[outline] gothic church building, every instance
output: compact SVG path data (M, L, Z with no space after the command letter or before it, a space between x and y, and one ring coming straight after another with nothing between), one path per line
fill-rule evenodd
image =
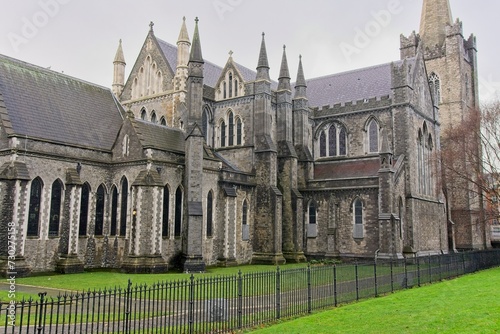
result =
M8 273L8 260L15 258L18 274L43 271L78 272L86 268L119 268L127 272L163 272L176 265L190 272L204 271L206 266L254 263L273 264L305 261L312 258L397 258L450 252L460 248L481 248L486 244L473 233L456 244L453 205L443 194L439 162L441 128L451 121L456 110L463 112L478 105L475 37L464 40L461 22L452 23L448 0L424 0L420 33L401 38L401 58L391 63L310 79L300 59L298 70L289 70L284 48L278 78L270 78L265 35L255 49L256 71L237 63L230 54L223 68L203 58L198 19L191 37L183 20L175 45L159 39L151 27L128 78L125 78L125 59L120 42L115 58L112 90L0 55L0 269Z

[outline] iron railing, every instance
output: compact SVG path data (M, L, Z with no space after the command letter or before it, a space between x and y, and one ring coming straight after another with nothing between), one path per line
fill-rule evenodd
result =
M269 272L239 273L233 276L201 277L191 275L189 279L150 285L134 285L129 281L128 286L124 288L97 290L47 297L45 293L39 293L39 298L13 303L2 301L0 305L0 330L4 333L86 333L223 333L251 327L281 319L309 313L313 311L442 280L500 265L500 250L462 253L378 262L335 265L309 265L303 268L285 270L277 269Z

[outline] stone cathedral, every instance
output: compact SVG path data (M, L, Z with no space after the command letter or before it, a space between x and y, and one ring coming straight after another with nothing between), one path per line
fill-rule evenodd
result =
M453 22L448 0L424 0L420 32L401 38L401 60L337 74L309 78L301 58L297 69L288 68L286 48L283 52L278 78L271 78L264 33L260 45L254 45L256 70L238 64L231 54L222 67L202 58L202 23L197 20L191 36L182 20L178 40L171 44L156 36L152 24L128 77L124 77L126 64L120 40L115 59L112 90L1 55L0 62L0 266L2 273L9 272L9 260L14 260L18 275L43 271L78 272L88 268L119 268L126 272L164 272L175 266L189 272L203 272L207 266L247 264L278 264L307 261L312 258L400 258L486 247L485 234L470 227L479 210L470 203L450 200L443 190L439 162L441 130L457 117L478 105L475 36L464 39L461 21Z

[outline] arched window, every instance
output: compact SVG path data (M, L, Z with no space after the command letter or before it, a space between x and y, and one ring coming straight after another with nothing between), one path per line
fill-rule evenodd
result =
M220 124L220 145L221 147L225 147L226 145L226 126L224 121L223 120Z
M88 217L89 201L90 187L88 183L84 183L81 190L80 216L79 223L79 235L82 236L88 235L87 234Z
M363 205L362 201L359 198L354 201L353 205L354 219L354 224L353 237L357 239L364 238L363 213Z
M98 236L102 236L103 234L104 217L105 199L105 193L104 186L101 184L98 188L96 194L95 217L95 230L94 235Z
M326 130L322 130L319 137L319 153L320 157L324 157L331 156L329 157L344 156L347 154L347 135L346 131L344 127L338 124L331 124L327 131Z
M236 131L237 145L242 145L242 122L240 118L237 118L236 125Z
M235 82L234 87L234 94L236 98L238 95L238 80L236 79L233 81Z
M122 155L123 157L127 157L129 154L129 148L130 140L128 134L125 134L123 138L122 145Z
M146 120L147 118L147 113L145 109L143 109L145 108L141 109L141 118L142 120Z
M429 77L429 82L431 93L433 97L436 104L439 104L441 100L441 93L440 80L439 76L435 73L433 71Z
M232 98L233 92L233 78L232 73L229 73L229 98Z
M117 231L117 221L118 201L118 192L116 186L113 186L112 193L111 214L110 230L110 234L111 236L115 236Z
M31 183L30 197L28 219L27 236L39 236L39 225L41 204L42 188L42 183L41 179L37 177Z
M307 237L309 238L313 238L317 237L317 209L315 204L314 201L311 201L308 206L308 224Z
M165 185L163 191L163 201L162 222L162 236L164 237L168 237L169 235L169 206L170 200L169 196L170 196L168 185Z
M232 112L229 112L228 117L228 146L233 146L234 144L234 116Z
M376 121L372 119L369 124L368 127L368 141L369 153L375 153L379 152L379 129L378 125Z
M157 117L155 111L153 111L151 115L151 122L155 124L157 123Z
M399 221L399 233L400 239L403 239L403 232L404 220L403 201L401 197L399 199L398 209Z
M182 204L183 196L182 191L180 187L178 187L176 192L175 201L175 213L174 232L174 236L176 237L180 237L181 235L182 219L182 209L183 205Z
M245 200L243 201L242 210L242 240L244 240L245 241L250 239L249 233L248 216L248 207L247 200Z
M204 138L206 143L209 144L209 115L207 110L204 110L202 114L202 129Z
M227 86L226 82L223 82L223 98L226 99L227 97Z
M162 116L160 119L160 123L162 126L166 126L167 125L166 122L165 117Z
M121 198L120 219L120 236L126 236L127 221L128 207L128 183L127 179L124 176L122 179L121 194Z
M52 185L51 194L50 215L49 228L48 235L52 237L60 235L59 234L60 217L61 205L62 189L62 185L60 180L56 180Z
M207 237L212 237L213 229L213 194L211 190L208 194L207 199L207 208L206 213L207 211L206 228L206 233Z
M326 157L327 155L327 148L326 144L327 140L326 139L326 135L325 131L321 131L320 138L320 144L319 142L320 148L320 156L322 157Z
M335 125L332 125L329 129L329 156L336 156L338 155L337 148L337 129Z

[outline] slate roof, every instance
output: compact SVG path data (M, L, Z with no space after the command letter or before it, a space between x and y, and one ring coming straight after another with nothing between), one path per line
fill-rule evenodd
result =
M6 108L1 116L4 127L11 128L9 134L21 136L26 136L54 142L102 150L111 150L122 123L122 110L110 89L93 84L59 73L4 56L0 54L0 94L3 98Z
M306 80L307 86L307 96L310 107L321 107L325 105L329 105L385 96L392 96L392 63L388 63L379 65L331 75ZM397 65L403 62L398 61L393 63ZM406 60L414 63L414 59Z
M209 61L204 60L204 84L211 87L215 87L216 84L221 75L223 68ZM172 70L175 71L177 64L177 47L167 42L157 38L160 47ZM256 77L256 72L244 66L237 63L234 63L237 67L246 82L254 81Z
M180 130L161 125L156 124L139 119L132 120L132 124L135 129L143 148L152 148L167 151L184 153L185 149L185 134Z
M351 161L353 160L346 161L342 161L320 164L315 164L314 171L315 179L328 179L349 178L372 177L377 177L380 166L380 162L378 158L374 159L362 160Z

